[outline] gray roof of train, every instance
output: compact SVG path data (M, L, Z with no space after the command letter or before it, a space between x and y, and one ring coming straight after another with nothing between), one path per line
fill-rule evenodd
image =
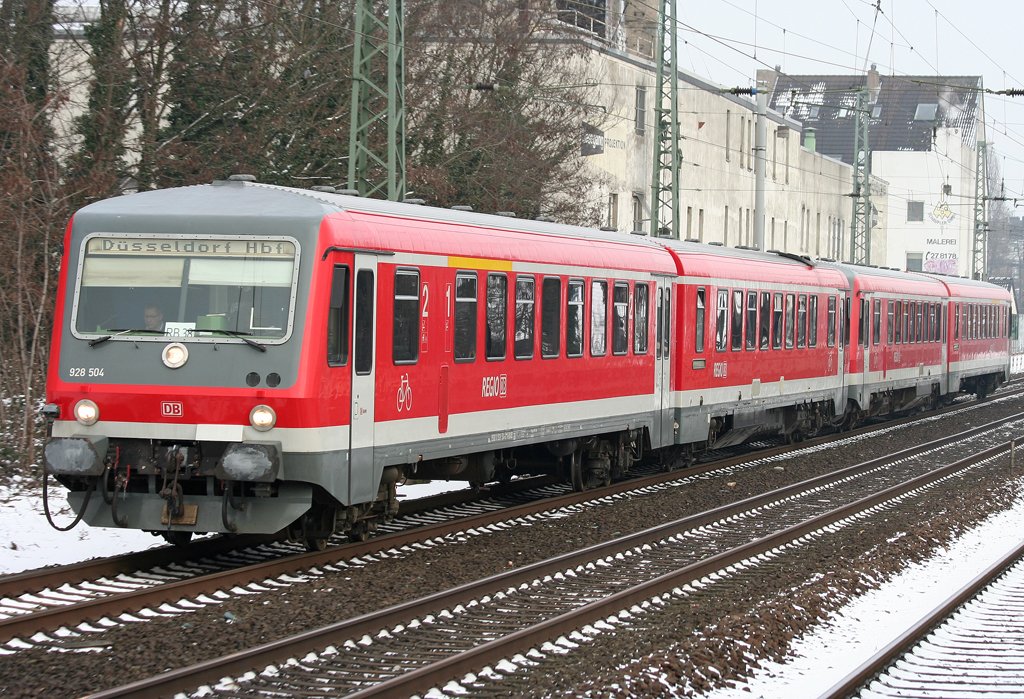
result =
M179 218L193 216L204 218L261 217L319 220L328 214L341 211L356 211L490 227L510 230L623 242L646 246L658 246L648 237L549 222L382 200L252 182L217 181L212 184L198 185L142 192L103 200L83 208L78 215L84 217L115 217L123 223L132 216Z

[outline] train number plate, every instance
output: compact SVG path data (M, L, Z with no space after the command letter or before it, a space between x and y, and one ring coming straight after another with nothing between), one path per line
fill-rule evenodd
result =
M180 515L172 518L169 513L168 507L165 503L161 517L161 523L165 525L169 524L182 525L196 525L198 517L198 505L192 504L184 504L183 511Z

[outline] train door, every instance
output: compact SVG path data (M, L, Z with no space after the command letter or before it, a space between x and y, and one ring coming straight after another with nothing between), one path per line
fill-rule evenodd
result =
M673 439L671 407L671 367L670 356L675 349L672 340L672 287L671 279L659 278L656 282L655 305L655 406L656 414L651 441L655 448L672 443Z
M377 259L374 255L355 254L354 259L354 302L350 437L349 449L350 459L349 482L351 499L356 502L374 501L377 493L373 463L375 378Z

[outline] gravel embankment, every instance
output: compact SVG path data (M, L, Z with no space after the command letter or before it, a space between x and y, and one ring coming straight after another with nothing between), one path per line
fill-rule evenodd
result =
M237 596L195 612L124 625L87 640L88 645L107 644L102 652L58 652L35 650L0 657L0 694L11 697L66 697L77 696L236 651L433 592L711 508L984 423L998 417L1021 412L1024 401L1014 400L863 440L843 450L820 451L784 462L759 466L724 479L711 479L674 490L591 508L568 517L540 521L458 541L314 578L310 582L259 594ZM745 588L710 594L698 603L688 603L653 626L651 635L608 634L558 664L557 670L545 675L544 693L575 692L618 684L645 696L653 679L641 670L652 664L699 687L709 684L706 676L738 677L757 657L782 657L788 639L874 579L927 552L989 512L1002 508L1015 491L995 480L962 491L960 497L930 495L906 517L887 517L869 530L858 530L807 545L796 561L766 569ZM637 667L608 671L649 653L653 654ZM744 654L736 650L736 638L752 645ZM887 545L885 541L903 530L912 532ZM814 573L829 572L811 584ZM627 639L617 648L612 637ZM526 688L509 688L520 695Z

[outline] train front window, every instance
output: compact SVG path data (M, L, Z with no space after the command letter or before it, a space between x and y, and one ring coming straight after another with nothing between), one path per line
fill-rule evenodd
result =
M74 329L81 335L103 335L120 333L126 336L200 340L207 338L223 342L228 335L237 334L269 341L282 341L290 334L293 318L298 255L298 245L288 238L219 238L100 235L89 238L85 243L73 320Z

